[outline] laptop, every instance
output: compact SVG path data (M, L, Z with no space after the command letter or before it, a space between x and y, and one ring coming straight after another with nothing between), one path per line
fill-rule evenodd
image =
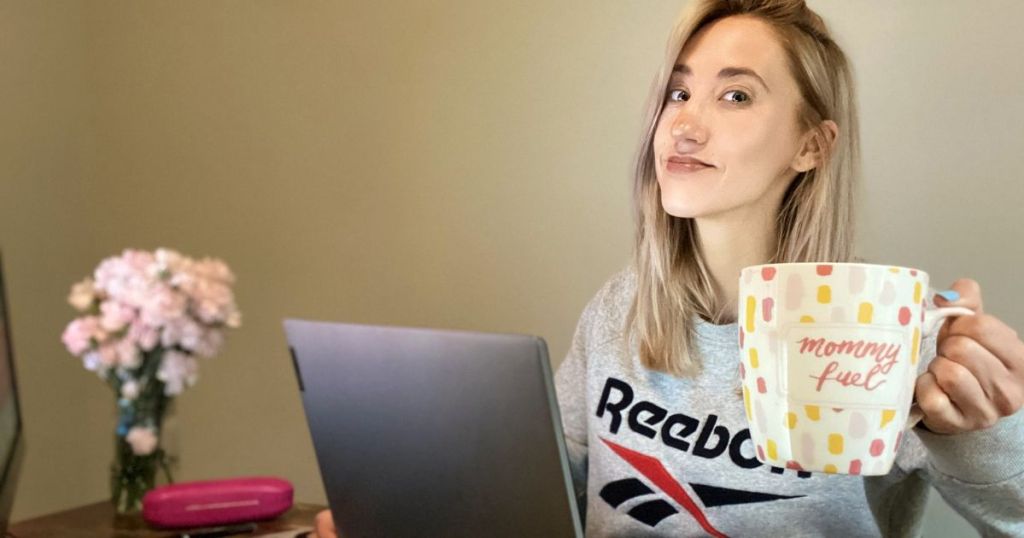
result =
M318 463L329 503L340 536L347 538L386 537L583 537L583 532L574 495L546 345L541 337L308 321L287 319L284 326Z
M6 534L20 467L24 456L24 446L21 415L13 359L10 328L2 267L2 259L0 259L0 474L0 527L0 531Z

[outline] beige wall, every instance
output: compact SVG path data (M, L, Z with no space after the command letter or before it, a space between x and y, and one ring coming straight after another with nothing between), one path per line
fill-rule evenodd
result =
M122 247L174 247L188 254L222 256L239 276L237 295L245 320L221 355L202 365L200 384L179 399L177 411L182 480L269 472L293 480L299 500L323 502L322 489L279 324L284 316L540 334L548 340L554 363L560 363L580 310L605 277L627 262L631 237L628 176L644 97L679 1L406 2L221 1L37 3L0 1L0 241L6 258L29 447L14 515L15 520L103 498L114 420L112 394L59 346L58 335L73 313L63 302L69 285ZM908 3L811 1L833 25L855 64L860 85L866 176L862 250L868 257L930 269L938 287L963 274L978 278L989 292L987 308L1023 328L1014 269L1020 263L1022 183L1016 178L1024 111L1017 95L1024 76L1013 54L1023 41L1010 22L1024 17L1024 4L1015 1L959 2ZM934 526L954 529L939 508Z
M95 235L93 214L105 204L90 172L96 147L93 121L89 116L92 88L87 82L92 63L82 47L86 32L81 20L87 6L80 2L0 2L0 119L0 247L3 251L13 324L13 342L18 356L17 365L27 436L27 452L15 504L14 519L80 503L101 494L105 467L112 454L111 420L112 400L102 384L88 377L69 355L60 351L59 338L69 312L64 303L69 279L77 279L98 254L91 243Z

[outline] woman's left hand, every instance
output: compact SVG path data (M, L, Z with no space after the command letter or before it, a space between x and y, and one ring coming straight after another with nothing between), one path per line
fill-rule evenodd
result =
M1000 418L1015 414L1024 404L1024 345L1016 331L997 318L983 312L981 289L976 281L964 278L953 283L951 289L959 293L960 297L957 301L947 301L939 295L934 299L937 306L962 306L975 311L976 315L947 318L937 337L936 355L925 373L918 377L915 388L916 401L924 415L922 420L925 427L935 433L950 434L972 431L992 427Z

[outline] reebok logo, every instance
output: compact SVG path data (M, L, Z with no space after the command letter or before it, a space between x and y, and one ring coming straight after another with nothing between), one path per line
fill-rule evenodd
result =
M651 527L655 527L663 520L678 513L677 508L662 498L663 494L678 504L711 536L725 538L725 534L715 528L704 513L705 509L719 506L756 503L799 498L804 496L786 496L726 488L694 483L684 484L676 480L658 459L627 448L602 438L607 446L661 491L656 492L639 479L631 478L610 482L603 487L598 495L615 509L636 498L655 497L639 503L626 511L629 516ZM694 495L700 502L694 501Z
M657 495L654 490L648 487L635 477L608 483L600 490L600 497L614 508L618 508L622 504L635 498L652 495ZM664 519L679 512L672 505L660 498L655 498L641 503L628 510L628 514L635 519L642 522L651 527L655 526Z
M634 391L628 383L610 376L603 389L596 411L597 418L610 418L609 432L616 435L624 422L632 432L651 439L658 439L667 446L699 457L711 459L727 455L735 465L745 469L755 469L765 465L754 456L753 445L748 448L749 457L744 455L743 446L748 443L752 445L750 431L746 428L733 435L726 426L718 424L718 415L709 414L702 423L699 419L680 413L669 414L668 410L652 402L641 400L634 403ZM768 466L774 474L781 474L785 472L781 467ZM801 478L809 478L811 473L798 470L797 475Z

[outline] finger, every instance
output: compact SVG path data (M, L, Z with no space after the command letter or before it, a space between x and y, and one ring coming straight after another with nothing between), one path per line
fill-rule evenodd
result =
M968 308L979 314L983 312L983 304L981 288L978 282L969 278L960 278L953 282L948 290L956 291L959 296L955 301L949 301L940 295L936 295L933 299L936 305L941 307L950 306L960 306Z
M943 356L937 356L928 367L928 371L934 376L936 385L942 390L959 413L959 425L965 429L970 430L986 428L994 424L1000 417L994 406L984 393L977 378L964 366Z
M968 370L975 379L988 400L992 401L997 391L996 384L998 380L1010 378L1010 373L1003 362L975 339L958 334L953 334L942 341L937 347L936 355L941 356L962 366Z
M974 316L965 316L954 319L944 327L946 334L939 341L939 348L955 337L964 337L972 340L994 357L1002 364L1007 371L1020 375L1024 368L1024 343L1020 340L1018 332L994 316L981 314Z
M315 535L319 538L336 538L335 528L332 515L329 510L323 510L316 515L315 520Z
M941 295L936 294L932 298L933 303L938 307L959 306L974 310L976 314L981 314L983 306L982 303L980 285L972 279L966 278L961 278L953 282L948 290L954 292L955 298L952 300L947 299ZM957 319L959 316L949 316L941 325L938 334L940 340L947 336L951 322Z
M949 398L938 385L933 372L927 371L918 377L915 386L915 398L923 416L922 420L929 430L938 433L955 433L964 430L963 414L953 404Z

